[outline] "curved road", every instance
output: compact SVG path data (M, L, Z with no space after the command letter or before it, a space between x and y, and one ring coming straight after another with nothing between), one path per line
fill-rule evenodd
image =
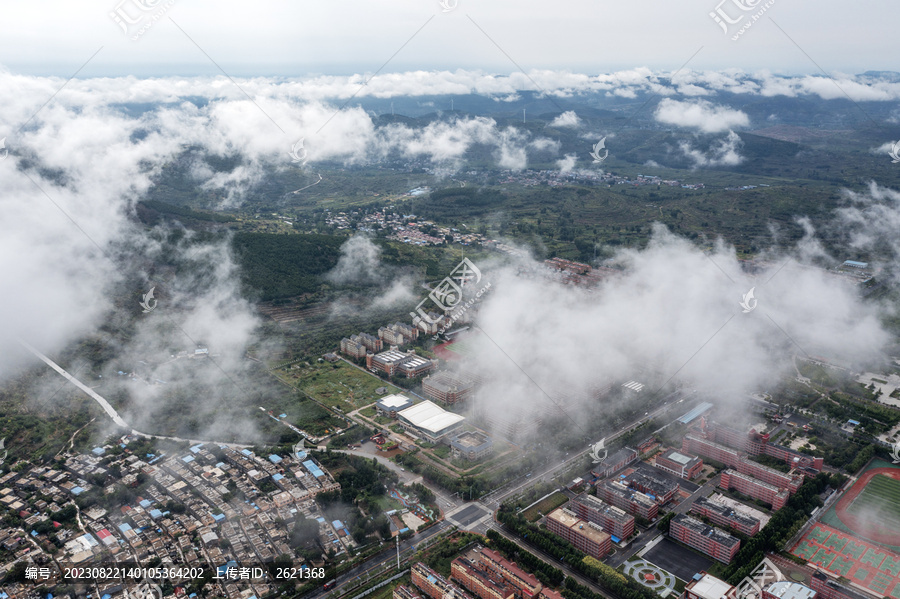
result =
M20 339L19 342L22 346L96 401L112 420L120 427L131 430L131 434L147 438L153 437L180 442L185 442L194 444L212 442L208 440L185 439L178 437L171 437L146 433L131 428L111 405L108 401L65 370L48 357L26 342ZM248 444L218 443L222 445L239 448L252 447Z

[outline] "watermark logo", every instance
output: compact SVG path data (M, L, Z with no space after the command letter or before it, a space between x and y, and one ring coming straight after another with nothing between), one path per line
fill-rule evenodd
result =
M123 594L126 599L162 599L163 595L160 585L145 582L140 584L130 591L126 589L123 590Z
M772 583L777 582L784 581L785 577L779 569L767 558L763 558L761 564L748 576L743 579L736 587L736 592L735 597L738 599L762 599L763 595L763 589L767 587Z
M155 309L158 303L156 299L154 299L154 294L155 286L149 290L149 292L143 295L140 304L143 309L143 313L148 313Z
M892 444L892 455L894 464L900 464L900 440L897 441Z
M747 30L774 4L776 0L768 0L760 7L763 0L721 0L714 10L708 14L721 28L726 35L733 26L737 26L738 30L731 40L736 40ZM745 14L758 8L757 12L751 15ZM734 6L727 11L723 5Z
M607 158L609 153L608 149L605 149L605 145L606 137L604 136L598 143L593 146L593 150L590 155L593 159L593 163L601 163ZM603 150L604 154L600 157L600 151Z
M590 454L592 459L595 464L599 463L605 460L608 454L608 451L605 447L605 437L597 443L592 446ZM600 454L601 450L603 452L601 458Z
M308 156L308 152L304 147L304 142L305 138L301 138L298 142L292 145L289 154L293 162L298 163L305 164Z
M478 284L482 278L482 272L468 258L464 258L454 269L449 276L444 278L417 307L415 312L409 312L413 318L419 317L433 325L440 321L432 318L428 312L423 309L424 304L430 300L440 310L446 312L457 308L462 300L464 287L469 284Z
M175 2L175 0L121 0L108 15L114 21L125 34L131 36L132 41L137 41L157 22L161 19Z
M442 9L442 12L446 13L451 11L457 8L458 4L458 0L440 0L440 5Z
M900 141L896 141L898 142L893 143L889 154L892 159L892 163L895 164L900 163ZM2 147L2 140L0 140L0 147Z
M755 287L752 287L745 295L744 293L741 300L740 305L743 309L743 313L747 313L751 312L756 308L758 304L758 300L754 297L754 293Z
M482 274L479 268L465 257L454 269L451 274L438 283L428 296L419 303L414 312L409 312L414 324L421 321L427 322L431 325L443 325L432 338L436 339L465 314L468 309L490 289L491 283L487 284L463 302L466 287L478 284L482 279ZM425 307L429 302L434 305L429 309ZM439 310L443 314L436 314L435 309Z
M2 137L4 138L0 138L0 161L1 161L7 158L8 154L8 150L6 148L5 143L6 137Z

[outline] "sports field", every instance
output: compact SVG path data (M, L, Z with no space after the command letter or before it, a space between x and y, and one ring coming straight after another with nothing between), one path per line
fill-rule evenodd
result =
M900 553L900 468L881 460L874 460L858 479L821 518L821 522L833 528L879 545L895 553Z
M866 517L877 522L879 527L886 527L892 530L900 531L900 481L882 474L876 474L870 481L847 509L849 513L861 518Z
M791 550L792 554L820 567L866 588L880 596L900 599L900 556L877 545L869 543L823 524L817 523Z

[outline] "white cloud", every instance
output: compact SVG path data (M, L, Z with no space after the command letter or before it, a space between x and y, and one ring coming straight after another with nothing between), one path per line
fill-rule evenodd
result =
M714 143L707 152L697 149L688 141L681 141L679 147L682 153L691 160L694 168L700 167L733 166L741 163L743 159L738 150L742 144L740 137L730 130L725 138Z
M568 128L576 128L581 126L582 122L581 120L574 111L567 111L562 113L549 123L549 127Z
M658 122L682 127L695 128L706 133L718 133L738 127L747 127L750 123L748 115L741 111L722 106L718 106L704 100L694 101L681 101L665 98L659 104L654 116Z

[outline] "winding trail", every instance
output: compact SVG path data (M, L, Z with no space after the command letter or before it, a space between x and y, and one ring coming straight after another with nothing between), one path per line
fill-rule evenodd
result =
M132 435L148 438L154 438L194 444L210 442L236 448L247 448L253 446L249 444L230 443L157 435L142 432L131 428L111 405L108 401L86 385L70 374L48 357L23 340L19 339L19 343L26 349L96 401L113 421L117 425L130 431Z
M318 173L317 174L319 178L316 182L289 193L295 194L299 193L299 192L311 187L320 184L323 179L322 175Z

